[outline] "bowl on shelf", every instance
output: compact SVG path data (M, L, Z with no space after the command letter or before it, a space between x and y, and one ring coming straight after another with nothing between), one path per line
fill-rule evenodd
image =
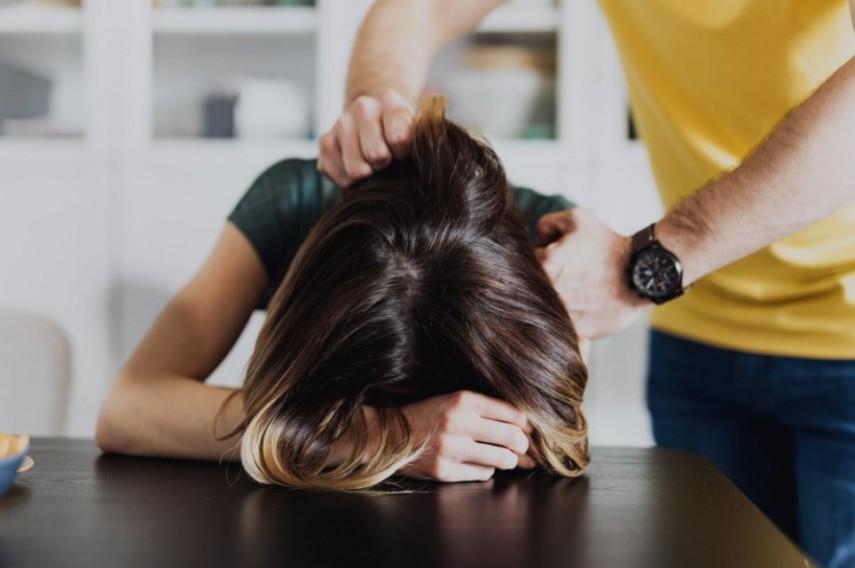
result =
M29 447L29 436L25 435L0 434L0 498L4 495L13 484L19 472L25 471L32 466L32 460L26 455Z

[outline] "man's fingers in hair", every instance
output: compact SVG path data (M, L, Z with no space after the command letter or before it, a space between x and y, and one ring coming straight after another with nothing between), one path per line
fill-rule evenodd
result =
M517 454L525 454L529 446L529 439L520 427L516 425L489 419L481 418L470 424L468 434L471 435L473 440L477 442L503 447Z
M356 99L352 107L352 112L355 118L362 157L375 171L381 169L390 163L392 157L392 153L384 138L383 127L381 120L381 108L380 103L376 98L364 96Z
M565 210L551 213L544 215L538 219L536 227L538 245L544 247L558 240L567 233L572 231L575 225L572 216L572 210Z
M405 160L409 154L409 148L411 140L413 119L413 114L411 110L405 107L400 107L386 108L382 115L382 123L384 138L388 146L397 160Z
M345 187L350 184L350 180L345 172L342 160L342 152L337 138L332 131L322 136L320 140L320 154L317 166L318 171L330 178L334 183L340 187Z
M342 154L344 169L346 174L350 179L350 183L359 179L370 176L373 172L371 166L367 163L363 157L356 126L354 119L350 116L346 114L340 117L338 121L335 129L338 140L342 150Z
M395 158L402 161L407 158L412 135L412 129L414 114L410 101L404 96L396 91L391 89L380 93L379 98L383 109L382 116L382 121L384 137Z

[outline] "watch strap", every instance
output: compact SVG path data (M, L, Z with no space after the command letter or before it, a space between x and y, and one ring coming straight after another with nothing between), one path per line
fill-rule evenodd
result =
M632 254L635 254L651 246L657 242L655 236L655 223L635 233L632 237Z
M630 277L630 286L642 297L650 300L657 304L660 304L680 296L689 288L682 283L682 267L679 260L674 253L662 246L656 238L655 233L655 222L632 235L631 244L632 249L629 269ZM678 264L678 268L680 271L680 280L679 287L670 296L663 298L653 298L636 289L632 280L631 273L634 260L639 253L654 246L659 247L673 257Z

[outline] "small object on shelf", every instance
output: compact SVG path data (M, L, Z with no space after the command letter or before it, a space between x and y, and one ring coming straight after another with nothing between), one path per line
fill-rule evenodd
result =
M259 139L284 138L305 138L310 135L309 110L307 99L301 87L293 82L285 80L259 79L242 79L238 86L238 96L235 114L235 128L237 137Z
M206 138L235 138L235 109L237 100L237 96L233 94L218 93L210 95L205 99L204 108L204 129L203 136Z
M52 83L49 79L25 69L0 61L0 132L5 132L7 121L34 119L42 119L48 115Z

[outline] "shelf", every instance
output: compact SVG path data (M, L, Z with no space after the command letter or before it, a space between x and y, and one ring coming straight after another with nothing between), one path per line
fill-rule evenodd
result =
M552 139L488 139L489 142L501 156L502 153L527 154L543 154L551 156L561 155L566 149L566 144L560 140Z
M81 160L91 153L90 145L81 138L26 138L0 137L0 162L10 161L16 163L33 161L44 164L46 160Z
M199 138L178 139L162 138L156 138L148 145L152 156L188 158L203 157L207 159L216 159L257 155L265 156L296 157L315 157L318 153L318 142L314 140L305 140L301 139L291 140L287 139L277 140L254 140Z
M559 29L560 19L560 13L557 7L547 4L533 6L529 5L510 3L490 13L479 27L477 31L491 33L554 33Z
M236 34L245 35L291 33L313 33L317 27L317 16L315 8L308 6L266 7L261 6L234 8L170 8L154 9L152 17L153 32L160 34L193 35L207 34L216 35ZM559 24L559 9L552 5L532 6L511 4L493 11L480 26L479 31L494 33L549 33L557 31Z
M76 8L44 8L16 7L0 7L0 33L5 34L69 34L82 33L84 26L83 10Z
M177 8L157 9L152 12L152 25L154 33L161 34L190 35L248 35L271 34L306 34L314 32L317 27L317 18L315 8L307 6L289 6L285 7L202 8Z

